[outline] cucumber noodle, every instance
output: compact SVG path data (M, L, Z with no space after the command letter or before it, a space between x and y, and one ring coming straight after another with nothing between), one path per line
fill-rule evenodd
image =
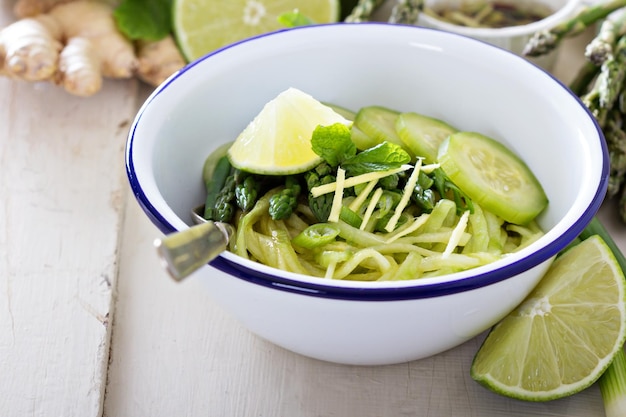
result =
M273 220L268 213L269 199L279 189L274 189L260 198L252 210L246 213L239 211L233 222L236 227L236 236L231 241L229 250L244 258L253 260L269 266L292 272L335 279L372 281L401 280L438 276L474 268L494 261L509 253L515 252L538 239L543 233L535 221L525 226L508 224L495 215L474 204L472 212L466 211L459 216L455 202L449 199L440 199L430 213L424 213L414 206L409 206L402 214L403 222L390 233L373 232L379 213L375 211L367 225L363 229L351 226L340 220L327 225L339 231L338 239L313 249L306 249L293 244L291 240L309 226L318 222L307 204L300 204L292 215L284 220ZM453 248L449 245L453 232L460 233L460 238L454 239ZM349 205L352 197L344 197L344 205ZM467 221L466 225L459 228L459 221Z

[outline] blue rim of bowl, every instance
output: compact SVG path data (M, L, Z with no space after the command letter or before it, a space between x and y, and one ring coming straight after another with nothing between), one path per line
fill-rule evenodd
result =
M572 95L593 122L600 138L603 157L601 178L594 196L587 208L581 216L567 231L540 250L509 265L504 269L493 270L470 277L455 280L411 286L375 288L367 287L367 283L362 287L345 287L328 285L321 278L319 283L305 282L274 275L267 274L230 261L220 256L207 264L235 278L268 288L309 296L333 299L360 301L391 301L430 298L460 293L491 285L523 273L556 255L570 243L576 239L596 214L602 204L608 186L609 166L608 151L602 130L592 114L576 94L551 74L532 63L528 62L542 70ZM144 192L136 175L132 156L135 131L139 121L148 104L170 84L192 67L213 56L242 43L288 31L301 30L313 30L317 27L336 26L391 26L387 23L375 22L366 22L355 25L340 22L283 29L263 34L230 44L208 54L190 63L175 73L154 91L139 110L128 135L125 153L126 170L129 183L137 202L151 221L164 234L176 232L176 228L158 212ZM437 29L406 25L394 24L393 26L408 28L423 31L443 32L448 36L468 38L513 55L515 54L507 50L480 40L473 39L465 35L441 31Z

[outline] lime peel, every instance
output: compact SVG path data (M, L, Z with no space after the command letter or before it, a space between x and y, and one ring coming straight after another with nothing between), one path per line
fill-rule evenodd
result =
M471 368L472 378L494 392L512 398L530 401L547 401L565 397L584 390L600 378L626 340L626 303L624 274L611 250L600 236L594 235L573 247L556 259L538 285L520 306L492 328L474 358Z

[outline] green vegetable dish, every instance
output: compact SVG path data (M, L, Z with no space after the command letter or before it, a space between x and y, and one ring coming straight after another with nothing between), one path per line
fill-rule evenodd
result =
M263 175L234 168L228 152L230 144L215 151L206 159L203 176L207 191L205 219L231 223L236 230L228 249L239 256L287 271L331 279L374 281L401 280L440 276L473 268L495 261L530 244L544 234L535 219L547 206L548 200L539 182L524 162L500 142L479 133L462 131L441 120L412 112L404 113L379 106L369 106L354 112L335 106L327 105L353 123L316 126L311 137L311 148L322 160L317 166L287 175Z

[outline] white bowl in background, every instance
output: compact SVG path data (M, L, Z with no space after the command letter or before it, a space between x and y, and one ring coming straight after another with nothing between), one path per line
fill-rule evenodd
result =
M190 277L206 283L207 295L257 335L294 352L332 362L367 365L398 363L422 358L450 349L488 329L521 302L537 283L555 255L581 232L603 202L608 176L608 156L601 130L580 100L550 74L513 53L467 37L428 28L377 23L361 23L299 27L263 35L228 46L189 64L156 89L139 110L130 130L126 152L128 181L142 209L160 231L168 233L190 227L190 209L205 201L201 173L205 157L222 144L233 140L268 101L289 87L296 87L322 101L353 109L374 104L438 117L463 130L478 131L504 142L525 160L543 185L551 203L538 220L546 235L521 251L489 265L443 277L397 282L360 282L323 279L286 272L264 266L226 252Z
M460 34L488 42L521 55L529 39L537 32L549 29L561 22L575 15L581 8L581 0L493 0L492 3L509 4L529 3L544 6L554 12L543 19L529 24L502 28L478 28L456 25L433 17L424 13L420 14L418 24L425 27L429 27ZM447 7L452 8L457 8L471 0L424 0L424 6L435 10L439 10ZM552 70L557 59L559 48L550 53L536 58L526 58L548 70Z

